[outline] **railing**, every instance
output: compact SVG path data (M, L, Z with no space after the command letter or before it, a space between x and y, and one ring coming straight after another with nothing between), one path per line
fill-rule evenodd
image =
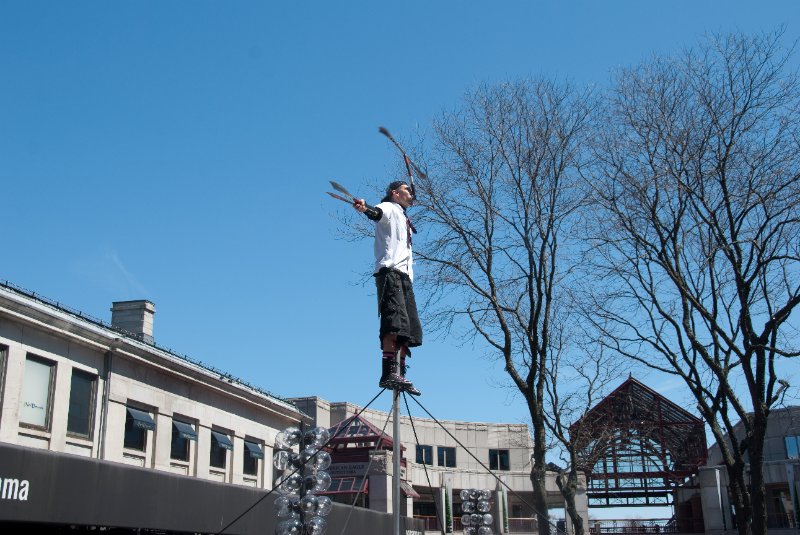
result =
M509 533L536 533L536 519L530 518L509 518ZM416 515L413 517L424 520L425 531L440 531L439 523L436 516L420 516ZM453 528L454 532L462 532L463 528L460 515L453 518Z
M428 516L414 515L414 518L422 519L424 523L424 531L439 531L439 524L438 520L436 516Z
M794 514L781 513L767 514L767 527L773 529L792 529L798 527L796 521Z
M508 518L509 533L538 533L537 520L534 518Z
M679 526L674 519L611 519L607 520L589 520L589 531L590 535L628 535L674 533L680 533L703 532L702 526L697 529L688 529L688 526Z
M589 535L642 535L703 532L702 526L696 526L695 530L688 526L680 525L673 519L629 519L589 520ZM524 518L508 518L509 533L538 533L536 519L526 517ZM792 528L796 525L791 515L769 515L768 524L770 528ZM425 531L434 532L440 532L439 522L436 516L414 516L424 521ZM453 521L453 531L457 533L463 531L460 516L454 516ZM551 527L551 533L556 533L556 529ZM563 528L559 525L559 530Z

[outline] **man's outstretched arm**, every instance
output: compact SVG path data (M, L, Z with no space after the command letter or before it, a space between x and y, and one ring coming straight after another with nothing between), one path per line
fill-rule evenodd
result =
M380 220L383 214L382 210L378 207L373 207L367 205L364 199L358 199L353 201L353 205L355 210L366 215L370 219L374 221Z

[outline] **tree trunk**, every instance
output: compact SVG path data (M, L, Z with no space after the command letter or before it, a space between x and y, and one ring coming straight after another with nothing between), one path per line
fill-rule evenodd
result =
M577 473L573 468L567 472L563 472L559 474L556 480L558 486L565 500L565 509L572 523L574 535L584 535L583 523L583 519L577 511L575 504L575 496L577 492L578 480Z
M766 499L763 472L763 451L767 420L767 415L763 409L755 409L753 416L753 426L752 437L748 446L750 477L749 485L750 501L752 505L752 534L757 535L765 535L767 531Z
M542 464L536 463L531 472L531 480L533 488L534 502L533 504L536 510L537 523L539 535L550 535L550 524L548 512L548 506L546 496L546 469L542 461Z
M546 482L546 466L545 462L546 444L545 429L543 421L543 416L534 410L530 410L534 431L534 448L531 472L531 480L533 489L534 501L534 506L536 511L539 535L550 535L550 528L547 499ZM536 406L529 403L529 407Z
M736 462L733 466L727 466L729 483L730 497L734 510L736 526L739 535L751 535L751 524L752 512L749 497L746 488L746 482L744 474L744 464Z

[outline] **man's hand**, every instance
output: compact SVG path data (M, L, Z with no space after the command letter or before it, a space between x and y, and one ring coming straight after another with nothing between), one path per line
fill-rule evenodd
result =
M355 199L353 202L353 206L355 210L361 213L363 213L367 211L366 203L364 199Z

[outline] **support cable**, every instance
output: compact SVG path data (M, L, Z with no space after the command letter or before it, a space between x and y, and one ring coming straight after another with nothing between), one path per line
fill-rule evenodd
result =
M318 448L318 451L321 451L330 444L330 442L340 434L347 426L364 412L386 389L384 388L379 391L360 411L350 418L347 424L339 427L339 429L325 444ZM273 482L273 488L249 507L243 512L219 531L215 535L220 535L247 514L276 490ZM306 462L302 464L289 474L287 477L295 474L305 467ZM307 462L315 458L316 454L309 458Z
M444 523L440 513L439 507L437 506L433 487L423 458L422 466L424 471L436 513L436 516L442 535L445 535ZM404 391L403 397L414 438L415 443L418 447L420 444L411 413L407 400L407 397Z
M504 487L532 510L539 516L548 517L548 515L543 515L536 507L529 503L518 493L512 489L481 461L463 444L437 419L422 405L416 397L411 397L427 415L437 424L483 468L491 475ZM548 519L548 524L555 528L557 533L558 528Z
M343 535L351 517L353 511L356 506L357 501L360 494L363 493L367 480L368 475L373 461L373 455L369 453L369 461L364 474L362 477L362 484L360 489L355 493L355 497L349 510L340 535ZM381 435L386 435L385 431L393 413L388 412L386 420L381 431ZM379 436L372 453L377 452L381 442L381 436Z

